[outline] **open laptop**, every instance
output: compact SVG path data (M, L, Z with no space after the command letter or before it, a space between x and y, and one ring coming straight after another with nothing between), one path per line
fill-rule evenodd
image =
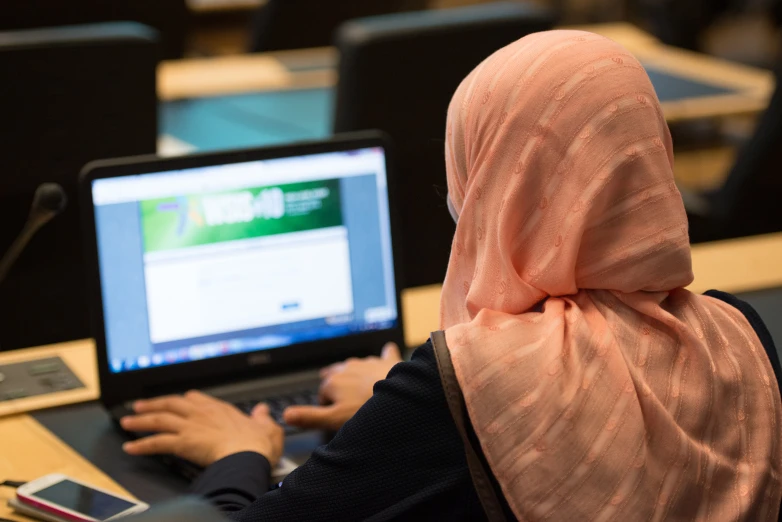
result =
M200 389L231 402L248 412L260 401L267 401L277 421L286 405L317 402L318 368L347 357L378 354L385 341L403 342L388 182L388 151L381 134L360 133L320 142L174 158L140 157L95 162L85 167L81 180L86 249L102 402L116 419L127 413L129 404L135 399Z

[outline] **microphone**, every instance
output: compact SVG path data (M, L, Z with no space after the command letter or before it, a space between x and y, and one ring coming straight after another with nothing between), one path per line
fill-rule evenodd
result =
M34 235L42 227L54 217L63 211L67 203L67 197L63 188L58 183L43 183L36 189L28 218L22 230L0 261L0 284L4 281L9 271Z

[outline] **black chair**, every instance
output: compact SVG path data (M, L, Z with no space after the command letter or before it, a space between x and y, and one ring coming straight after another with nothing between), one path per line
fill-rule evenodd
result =
M254 18L251 39L251 51L257 52L327 46L331 45L333 33L339 25L350 19L382 14L425 9L426 0L268 0L257 12Z
M640 22L647 26L651 32L666 44L693 50L701 50L701 38L704 32L714 21L731 8L731 4L737 4L736 0L681 0L671 1L649 0L633 0L631 3L637 13Z
M776 69L777 86L766 110L761 116L754 134L742 148L724 184L718 189L706 194L694 195L682 192L690 221L690 241L695 243L782 231L782 167L782 63Z
M0 83L0 112L3 116L0 137L3 149L0 162L0 256L6 251L26 220L34 191L41 182L59 182L65 189L69 199L68 208L35 236L0 286L0 350L90 337L85 277L82 272L82 250L77 180L81 168L90 160L155 152L157 131L156 69L159 51L155 30L134 23L109 23L103 24L0 33L0 70L7 72Z
M383 16L351 21L340 27L336 40L341 56L336 101L334 132L341 132L375 128L389 133L396 146L397 199L393 203L401 210L402 284L409 287L443 282L455 226L446 208L445 197L446 190L444 140L447 109L454 91L471 70L496 50L530 33L551 29L555 19L549 11L526 4L506 2L472 7Z
M6 0L7 6L0 17L0 31L6 31L94 23L124 21L133 21L149 26L158 31L161 45L161 57L165 59L181 58L184 54L190 15L186 0Z

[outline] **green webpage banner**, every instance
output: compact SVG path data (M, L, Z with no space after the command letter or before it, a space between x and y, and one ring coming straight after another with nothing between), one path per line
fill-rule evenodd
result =
M339 179L313 181L242 189L224 192L147 200L140 201L140 206L145 252L155 252L223 242L339 226L343 225Z

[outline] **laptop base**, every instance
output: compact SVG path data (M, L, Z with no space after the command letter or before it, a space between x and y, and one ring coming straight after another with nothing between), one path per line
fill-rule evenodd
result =
M289 405L318 405L318 389L320 380L318 371L306 371L293 374L221 386L203 390L204 392L233 404L248 415L256 405L263 402L269 405L272 418L285 429L286 436L302 433L300 429L285 424L283 420L283 412ZM202 472L203 468L179 457L167 455L158 457L166 466L189 480L193 480ZM132 401L110 409L110 413L118 428L133 438L139 438L149 434L128 432L121 428L119 422L122 417L133 414ZM272 484L282 480L298 466L292 460L283 457L278 465L272 472Z

